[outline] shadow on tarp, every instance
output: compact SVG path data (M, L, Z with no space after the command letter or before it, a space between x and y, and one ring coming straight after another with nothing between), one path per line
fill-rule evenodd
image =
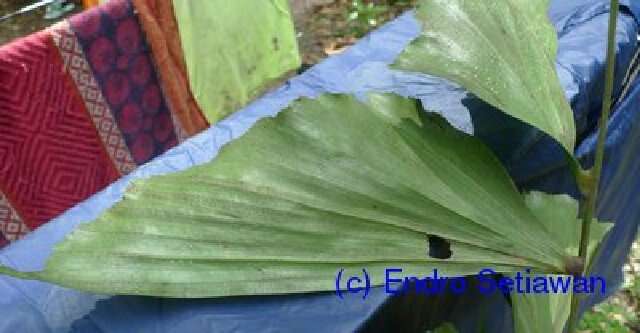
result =
M345 295L344 301L337 297L335 293L298 294L294 295L250 297L232 297L216 299L165 299L149 297L119 296L97 302L95 309L85 317L73 323L71 331L81 333L110 332L281 332L284 328L291 332L306 332L310 331L325 332L349 332L357 329L357 321L353 320L363 315L371 315L385 298L381 290L374 290L365 301L358 295Z

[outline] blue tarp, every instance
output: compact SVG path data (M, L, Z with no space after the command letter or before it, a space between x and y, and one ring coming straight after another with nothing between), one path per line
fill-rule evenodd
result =
M492 109L457 86L432 77L392 72L386 68L410 40L417 36L420 28L410 12L377 30L344 53L326 60L203 133L168 152L75 207L50 223L0 252L0 262L24 270L41 269L53 246L80 223L88 222L119 200L130 180L181 170L212 160L222 145L241 135L260 118L274 115L300 96L312 97L324 92L363 94L368 91L390 91L421 99L426 109L441 113L457 127L480 137L495 150L521 188L575 193L575 185L571 182L557 146L545 135ZM405 327L409 331L424 331L426 324L436 317L453 321L466 331L472 331L481 312L491 315L486 323L492 332L511 332L509 305L501 295L486 297L467 295L452 300L420 297L390 297L377 287L364 302L359 296L339 300L333 293L281 296L188 300L125 296L113 297L93 295L39 282L0 277L0 332L165 332L234 331L267 332L293 331L344 332L364 327L376 329ZM558 73L574 110L580 141L575 154L587 165L591 163L595 142L594 126L600 107L606 40L608 1L555 0L549 13L559 33ZM596 272L606 277L610 286L620 281L622 263L635 236L640 215L640 158L637 152L640 140L640 82L635 80L625 98L617 104L609 124L610 130L599 212L601 218L617 221L605 244L605 250L597 261ZM638 21L640 5L627 3L620 17L618 32L616 90L619 94L637 48ZM430 306L439 301L439 314ZM469 308L478 316L468 316Z

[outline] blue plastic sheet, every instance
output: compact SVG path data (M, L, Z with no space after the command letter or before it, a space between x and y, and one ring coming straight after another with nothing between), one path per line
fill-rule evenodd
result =
M363 94L369 91L385 91L420 98L426 109L441 113L457 127L482 138L499 155L522 188L575 193L575 186L571 181L559 151L554 142L537 131L503 115L470 95L458 86L437 78L390 71L387 66L420 30L412 14L406 14L368 36L344 53L326 60L203 133L168 152L75 207L50 223L0 252L0 262L22 270L41 270L53 246L80 223L89 222L120 199L128 183L133 179L178 171L212 160L221 146L246 132L258 119L274 115L300 96L312 97L324 92ZM398 328L399 322L404 322L408 330L424 331L427 321L441 319L453 321L465 331L474 331L476 318L468 315L469 309L490 311L486 324L492 332L511 332L509 305L502 296L482 297L468 295L451 300L390 297L377 287L364 302L359 295L341 300L332 293L260 297L188 300L125 296L113 297L88 294L39 282L0 277L0 332L169 332L226 331L272 332L291 331L352 331L363 327L367 329ZM549 13L559 33L558 74L574 109L580 142L576 153L587 166L591 162L595 143L594 125L600 106L606 39L607 1L556 0ZM611 119L603 190L599 209L600 217L617 221L605 245L605 250L597 261L596 272L607 277L610 284L620 281L622 263L637 229L640 213L640 199L635 193L640 190L640 158L636 152L640 138L640 95L640 82L635 82L626 98L618 104ZM616 90L620 94L623 81L637 48L638 21L640 5L627 2L620 19L618 31ZM433 308L442 308L437 317Z

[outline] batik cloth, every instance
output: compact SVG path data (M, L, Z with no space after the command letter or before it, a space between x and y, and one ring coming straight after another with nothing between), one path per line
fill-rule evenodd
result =
M20 238L128 173L245 105L301 63L287 0L259 1L195 0L184 1L154 0L111 0L52 27L0 48L0 248Z
M113 0L59 24L0 48L0 247L18 239L130 172L140 165L168 150L187 137L209 126L196 105L184 108L191 103L188 92L175 93L175 85L184 83L172 81L171 72L165 70L165 78L158 74L157 60L144 32L155 28L142 27L131 0ZM163 37L159 36L155 45L156 50L162 47ZM146 21L152 20L154 13L146 10ZM172 91L170 100L165 91ZM177 34L164 40L174 40Z

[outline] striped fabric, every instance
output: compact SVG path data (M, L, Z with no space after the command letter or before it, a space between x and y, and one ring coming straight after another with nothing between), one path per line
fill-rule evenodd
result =
M203 121L187 133L180 122L184 109L176 110L171 106L182 105L178 100L169 101L165 93L165 83L158 74L155 57L130 0L112 0L41 32L16 41L0 49L0 247L18 239L130 172L140 165L163 153L188 137L206 128L209 124ZM198 108L186 110L193 113L192 117L204 119ZM163 77L165 81L173 78Z
M22 237L147 162L190 137L206 129L209 125L245 105L276 81L300 65L293 27L286 0L267 2L211 0L185 1L153 0L110 0L43 31L0 47L0 248ZM243 23L250 11L252 26ZM241 35L249 38L241 44L236 37ZM261 10L247 10L259 2Z

